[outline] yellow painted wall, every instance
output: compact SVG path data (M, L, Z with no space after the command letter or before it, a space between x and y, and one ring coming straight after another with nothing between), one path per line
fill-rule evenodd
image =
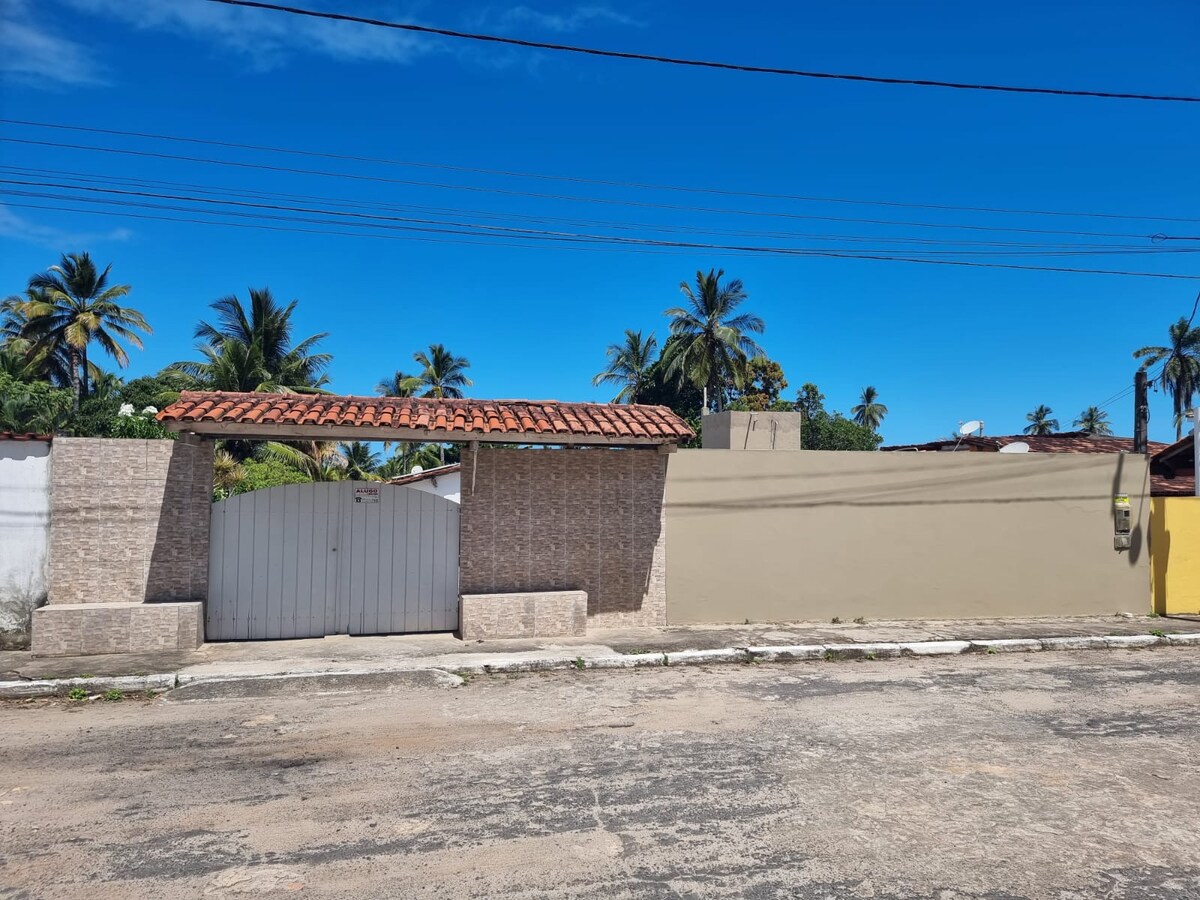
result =
M1158 497L1152 499L1150 539L1153 609L1160 614L1200 614L1200 497Z

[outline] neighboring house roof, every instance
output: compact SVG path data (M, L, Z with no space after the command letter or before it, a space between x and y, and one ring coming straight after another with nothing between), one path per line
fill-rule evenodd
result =
M215 436L274 437L344 437L361 440L428 440L451 441L477 440L524 443L629 444L669 444L695 436L683 419L667 407L546 401L359 397L353 396L206 392L183 392L177 400L156 415L168 428Z
M1195 496L1195 472L1194 468L1195 448L1193 436L1189 435L1174 443L1166 446L1151 456L1151 496Z
M52 441L52 435L48 434L24 433L20 433L4 431L0 431L0 440L9 441L37 441L48 442Z
M460 472L461 468L461 463L454 463L386 480L388 484L403 486Z
M967 436L960 439L949 438L922 444L896 445L879 448L884 451L952 451L957 447L958 451L997 452L1006 445L1021 442L1028 444L1030 452L1049 453L1133 453L1133 438L1090 435L1086 432L1065 432L1048 435ZM1148 442L1148 452L1152 454L1169 446L1158 442Z

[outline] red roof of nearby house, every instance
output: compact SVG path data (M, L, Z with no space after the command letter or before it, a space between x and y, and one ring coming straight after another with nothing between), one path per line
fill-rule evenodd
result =
M1028 444L1030 452L1051 453L1133 453L1133 438L1092 435L1086 432L1066 432L1048 435L967 436L960 439L949 438L922 444L896 445L879 448L885 451L951 451L957 446L959 451L998 452L1002 447L1019 441ZM1169 446L1158 442L1148 442L1148 452L1153 454Z
M1195 496L1195 472L1194 468L1195 446L1193 437L1189 435L1153 454L1150 461L1151 471L1151 496Z
M360 436L365 440L387 440L392 429L422 430L472 439L487 435L516 435L541 437L545 443L555 443L554 438L595 438L597 443L619 443L624 439L639 443L673 443L695 435L683 419L666 407L545 401L367 397L320 395L205 392L183 392L178 400L157 414L159 422L195 426L183 429L204 433L235 432L239 429L208 429L213 425L268 426L248 429L256 433L273 431L284 426L336 426L369 429Z
M47 442L52 441L52 435L48 434L24 433L20 433L4 431L0 431L0 440L11 441L42 441Z
M447 475L460 472L461 468L460 462L446 465L386 480L389 485L406 485Z

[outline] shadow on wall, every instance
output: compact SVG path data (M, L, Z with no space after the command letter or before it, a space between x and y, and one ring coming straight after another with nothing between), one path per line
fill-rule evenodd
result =
M460 572L462 594L576 590L588 592L588 617L607 616L612 622L659 624L665 617L665 543L663 516L666 458L652 450L616 449L511 450L486 448L464 455Z
M205 600L207 596L209 533L213 484L213 445L211 441L191 441L183 439L174 442L162 487L161 499L153 495L155 486L147 480L147 501L162 499L146 574L145 602L171 602Z

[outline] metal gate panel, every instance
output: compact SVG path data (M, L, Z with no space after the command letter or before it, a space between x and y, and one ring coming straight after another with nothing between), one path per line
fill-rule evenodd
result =
M370 485L379 492L356 503L355 489L363 482L328 482L277 487L244 494L214 504L211 517L209 598L206 611L206 638L213 640L313 637L337 633L364 634L450 630L458 625L458 505L430 493L389 485Z

